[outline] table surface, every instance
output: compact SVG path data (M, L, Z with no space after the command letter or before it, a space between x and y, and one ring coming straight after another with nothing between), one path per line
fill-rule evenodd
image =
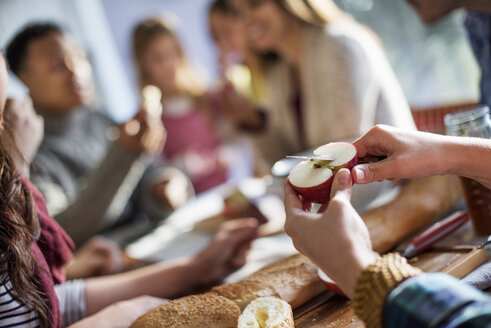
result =
M348 299L335 295L330 298L323 304L301 316L295 319L295 328L305 328L338 327L343 328L366 327L360 319L356 317ZM461 245L480 245L487 237L474 236L471 225L467 224L452 235L444 239L435 246L440 247L451 247ZM420 263L424 267L427 263Z
M364 327L363 322L356 317L350 305L350 301L345 298L338 296L332 296L326 302L302 315L295 319L295 327L299 328L336 327ZM444 247L450 247L460 245L480 245L487 237L477 237L473 234L471 224L466 224L455 233L441 241L435 246ZM149 245L155 245L157 241L162 241L162 237L159 233L159 227L155 232L146 237ZM148 262L139 260L130 259L129 263L137 267L148 264ZM290 242L286 243L284 242L278 245L283 253ZM277 237L261 238L263 241L267 240L271 243L282 236ZM444 258L452 258L453 254L446 254L437 261L445 261ZM258 249L256 253L260 253L263 257L264 247L256 247ZM403 243L395 251L401 251L407 246ZM289 255L288 252L284 254L280 252L282 257ZM427 265L435 270L436 265ZM183 223L181 219L173 221ZM259 259L262 260L271 260L271 258ZM138 247L141 249L147 249L147 247ZM255 243L260 245L260 240ZM235 281L241 277L236 277ZM422 270L425 269L423 264ZM189 216L185 215L186 219Z

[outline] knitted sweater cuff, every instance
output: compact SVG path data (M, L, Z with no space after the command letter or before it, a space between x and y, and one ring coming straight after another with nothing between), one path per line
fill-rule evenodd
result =
M413 267L407 263L406 259L395 253L390 253L378 259L364 270L358 276L354 291L353 304L355 312L359 318L363 320L368 328L379 328L383 326L383 310L386 299L392 290L405 280L421 273L419 269Z

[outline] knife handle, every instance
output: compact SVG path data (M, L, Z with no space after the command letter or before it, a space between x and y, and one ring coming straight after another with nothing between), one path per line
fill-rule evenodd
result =
M451 234L467 222L469 218L467 211L459 211L434 224L415 237L410 242L410 244L404 253L404 257L411 257L421 253L439 241Z

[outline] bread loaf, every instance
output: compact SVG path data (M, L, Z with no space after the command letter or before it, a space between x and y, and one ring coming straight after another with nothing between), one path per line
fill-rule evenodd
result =
M241 310L245 310L239 328L265 327L270 328L284 328L293 327L293 320L291 314L291 308L296 308L326 289L317 274L317 267L305 256L298 254L272 264L265 267L244 280L235 283L218 286L212 289L211 293L190 296L174 300L150 311L136 320L130 328L186 328L197 327L236 328ZM267 326L265 322L271 322ZM256 321L252 320L254 316Z
M446 212L459 200L462 195L459 178L455 176L434 176L428 178L414 179L402 186L400 191L396 198L385 204L362 213L361 216L365 222L368 228L372 242L373 249L377 252L384 253L393 248L410 235L424 228L438 216Z
M291 306L286 302L274 297L261 297L263 298L258 298L250 303L243 312L239 318L238 323L238 328L293 328L294 326L293 316Z
M266 283L274 289L281 299L289 303L293 309L305 303L326 289L326 288L318 276L317 271L317 266L308 260L302 263L298 263L297 259L292 259L293 266L283 266L278 265L278 269L270 268L252 275L248 280L260 283Z
M298 253L298 254L290 256L286 258L272 263L267 265L256 272L249 277L253 277L256 275L261 274L265 272L272 272L280 270L287 268L298 266L304 263L312 263L307 257L302 254Z
M317 267L305 256L298 254L272 264L265 267L244 280L234 283L215 287L212 291L230 299L237 303L242 310L253 300L259 297L270 296L278 297L290 304L293 309L303 304L321 292L326 288L317 275Z
M189 328L204 327L227 328L236 328L240 311L239 307L232 301L226 298L213 293L205 293L207 294L194 295L174 300L153 309L137 319L129 328Z
M273 287L266 282L262 281L252 281L247 279L236 283L222 285L213 288L212 291L235 302L241 310L244 310L249 303L255 299L259 297L263 297L270 296L279 297L279 295Z

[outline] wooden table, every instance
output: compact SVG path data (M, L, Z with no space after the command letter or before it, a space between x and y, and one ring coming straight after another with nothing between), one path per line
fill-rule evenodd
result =
M356 317L348 299L335 295L322 305L295 320L295 328L340 327L348 327L352 328L357 327L365 327L364 323Z
M319 328L330 327L343 328L366 327L360 319L356 317L348 299L340 296L334 295L321 305L305 314L295 319L295 328ZM487 237L475 237L469 223L452 235L435 245L435 251L439 251L449 247L461 245L480 245ZM417 258L410 262L414 265L424 270L437 271L444 271L446 266L442 264L446 260L451 258L451 255L445 253L436 261L432 261L427 254L423 254ZM436 270L430 270L431 267Z

